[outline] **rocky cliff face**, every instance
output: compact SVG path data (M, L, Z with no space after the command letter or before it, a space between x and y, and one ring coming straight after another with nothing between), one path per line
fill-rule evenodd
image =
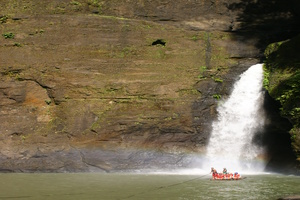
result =
M251 65L260 61L262 49L260 43L262 36L274 39L279 35L262 29L256 30L252 27L258 24L259 20L250 22L242 15L249 6L256 6L260 3L248 4L241 0L225 1L221 0L203 1L159 1L154 0L124 1L102 1L98 0L58 1L18 1L8 0L0 5L1 14L0 63L0 102L1 112L0 141L1 145L0 158L0 170L5 171L103 171L126 170L145 168L173 168L198 165L195 154L202 154L209 137L211 123L217 114L215 110L219 97L226 98L236 77ZM293 14L279 16L279 19L292 20ZM247 30L247 23L252 25Z

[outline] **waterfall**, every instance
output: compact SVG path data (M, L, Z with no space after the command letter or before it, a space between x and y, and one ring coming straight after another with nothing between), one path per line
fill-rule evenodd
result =
M263 171L264 167L264 163L259 161L259 157L263 155L263 149L252 142L254 135L258 133L263 128L264 122L264 118L262 110L263 98L262 81L263 83L263 71L262 64L257 64L252 66L245 72L241 75L239 80L235 84L231 95L225 102L221 102L217 109L218 113L218 118L212 125L212 131L206 153L206 162L203 167L207 170L211 167L221 170L225 167L230 171L254 172Z

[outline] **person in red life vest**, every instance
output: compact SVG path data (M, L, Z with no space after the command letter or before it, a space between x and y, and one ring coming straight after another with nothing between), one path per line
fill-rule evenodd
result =
M218 175L217 170L212 167L211 166L211 171L213 178L214 179L218 178Z
M240 178L240 174L239 174L236 172L235 171L233 178L234 179L236 180Z
M233 179L233 174L232 173L228 173L228 179Z

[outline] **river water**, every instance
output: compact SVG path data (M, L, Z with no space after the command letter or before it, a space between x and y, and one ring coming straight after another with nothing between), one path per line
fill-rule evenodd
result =
M118 200L127 199L131 200L144 199L158 200L173 199L177 200L210 199L261 199L278 199L279 197L300 194L300 177L275 174L243 175L245 179L237 181L220 181L210 180L210 175L198 174L194 175L166 174L119 174L85 173L31 174L21 173L23 174L0 174L1 179L0 186L0 199L37 200L99 200Z

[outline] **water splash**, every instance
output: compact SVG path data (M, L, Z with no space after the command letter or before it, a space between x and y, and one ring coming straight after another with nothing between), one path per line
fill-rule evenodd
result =
M245 72L241 75L239 80L235 83L232 94L230 96L226 101L217 108L219 114L217 120L212 125L213 128L211 136L207 149L206 160L203 169L210 169L210 166L220 170L225 167L231 172L235 171L250 172L256 171L259 172L263 171L265 164L261 161L258 160L259 156L263 155L263 148L253 144L252 140L254 136L264 126L264 117L262 112L263 94L262 86L263 78L263 71L262 64L257 64L252 66Z

